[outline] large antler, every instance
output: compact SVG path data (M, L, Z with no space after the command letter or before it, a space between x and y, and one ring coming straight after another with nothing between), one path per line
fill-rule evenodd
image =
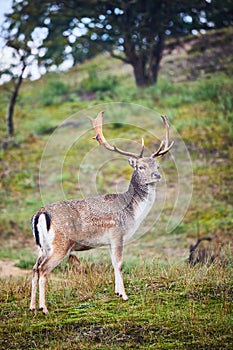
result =
M169 146L169 125L167 117L162 115L161 117L163 120L165 127L166 131L165 140L162 140L159 147L156 152L151 155L152 158L157 157L163 156L165 154L171 149L174 143L174 141L173 140Z
M136 158L137 159L142 158L144 149L144 140L142 137L142 143L141 150L139 154L124 151L120 149L115 146L111 146L107 141L104 136L102 130L103 111L100 111L96 119L91 118L90 116L89 118L92 123L93 127L96 132L96 136L92 138L98 141L100 145L102 145L107 149L111 151L116 152L120 154ZM152 158L157 157L163 156L165 154L171 149L174 143L173 141L169 146L169 125L168 120L166 116L161 116L163 120L165 127L166 131L165 140L162 140L159 147L156 152L151 155Z
M98 141L100 145L102 145L107 149L114 152L120 153L120 154L135 158L137 159L142 158L144 149L144 141L142 137L142 144L140 153L138 154L125 151L124 151L120 149L115 146L111 146L107 141L104 136L102 132L102 129L103 111L100 111L96 119L94 119L91 117L89 117L90 121L92 122L93 128L94 128L96 132L96 136L92 138Z

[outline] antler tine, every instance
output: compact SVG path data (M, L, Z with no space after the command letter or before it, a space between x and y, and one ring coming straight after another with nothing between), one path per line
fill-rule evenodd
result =
M100 145L102 145L107 149L110 151L116 152L120 154L135 158L137 159L142 158L144 149L144 141L142 137L142 145L140 153L138 154L125 151L122 150L115 146L111 146L107 141L104 136L102 130L102 124L104 111L100 111L96 119L91 118L93 117L88 117L90 121L91 121L94 129L95 129L96 135L96 136L92 138L98 141Z
M142 158L143 157L144 147L144 138L142 138L141 143L141 151L139 155L139 158Z
M167 117L162 115L161 117L163 120L165 127L165 140L162 140L159 147L155 153L153 153L151 157L158 157L163 155L167 153L172 147L174 143L174 141L173 140L169 146L169 125Z

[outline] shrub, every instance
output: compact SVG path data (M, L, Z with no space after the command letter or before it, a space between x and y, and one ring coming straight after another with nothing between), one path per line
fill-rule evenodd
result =
M118 81L116 77L110 75L104 78L100 78L97 74L96 70L95 69L91 69L88 73L89 74L88 78L84 79L81 84L79 90L79 92L84 93L93 92L98 93L98 97L101 98L103 93L108 94L106 95L111 96L113 94L118 83Z
M30 257L30 259L28 258L24 258L20 259L20 261L19 262L15 264L15 266L20 268L22 269L31 270L34 265L36 260L35 257Z
M69 86L62 81L58 80L52 80L48 82L48 83L45 87L42 93L42 101L44 106L55 105L61 103L64 98L64 94L65 95L69 93Z
M216 100L218 97L219 91L222 84L222 82L216 79L209 78L211 79L207 79L199 81L196 91L196 97L201 100Z

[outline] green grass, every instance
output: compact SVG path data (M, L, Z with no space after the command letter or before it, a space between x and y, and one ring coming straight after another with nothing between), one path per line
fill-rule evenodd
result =
M109 267L83 262L86 272L78 276L75 272L64 270L57 271L56 280L50 281L47 295L50 314L46 317L38 313L34 315L28 310L29 292L29 279L9 280L7 286L3 280L1 288L1 300L4 304L2 311L3 328L2 348L17 349L21 347L43 349L46 345L47 349L67 349L71 347L76 347L80 349L124 349L128 348L141 349L231 349L232 309L232 268L223 269L219 266L206 266L191 268L185 264L177 264L162 266L155 262L144 264L136 264L125 276L126 284L130 299L127 303L117 299L113 294L113 274Z

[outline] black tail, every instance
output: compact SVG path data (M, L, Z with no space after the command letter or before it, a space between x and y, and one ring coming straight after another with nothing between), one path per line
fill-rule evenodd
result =
M47 229L48 230L50 229L51 219L49 214L45 211L40 211L33 216L31 220L32 228L35 239L36 244L40 247L41 247L40 236L40 234L38 228L38 223L40 215L43 214L45 215L45 217Z

